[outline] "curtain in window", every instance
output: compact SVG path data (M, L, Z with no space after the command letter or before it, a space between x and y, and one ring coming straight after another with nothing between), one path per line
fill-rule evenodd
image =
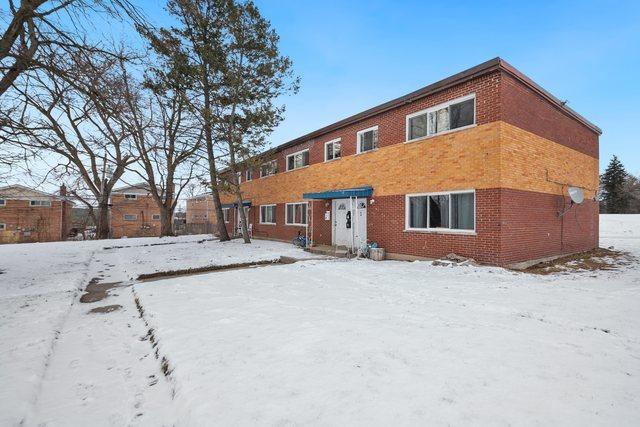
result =
M452 213L451 218L452 223L451 225L451 229L474 230L474 193L464 193L462 194L453 194L451 202Z
M428 126L427 113L419 116L413 117L409 120L409 139L414 139L426 136L427 134L427 124Z
M409 214L409 228L427 228L427 196L419 196L415 197L410 197L409 200L410 207Z
M429 228L449 228L449 195L438 195L436 196L429 196Z

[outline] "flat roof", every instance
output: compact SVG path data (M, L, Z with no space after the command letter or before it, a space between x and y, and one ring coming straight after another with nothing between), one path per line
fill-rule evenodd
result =
M563 102L544 89L500 57L497 57L417 90L336 122L284 143L265 151L260 156L272 154L338 129L417 100L443 90L497 70L503 71L509 74L553 104L566 114L583 124L596 133L601 134L601 129L570 108Z

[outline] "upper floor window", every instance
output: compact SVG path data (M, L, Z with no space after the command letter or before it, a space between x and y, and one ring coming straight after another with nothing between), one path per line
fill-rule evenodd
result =
M241 172L237 172L236 174L237 180L237 184L240 184L242 180L242 174Z
M153 214L152 216L152 220L157 221L159 221L161 219L161 215L159 214Z
M378 125L370 128L362 130L357 133L357 152L361 153L377 149L378 147Z
M411 114L406 116L406 140L410 141L422 138L426 136L466 127L475 124L475 94L471 94L428 109Z
M136 200L137 198L137 194L125 194L124 197L125 199Z
M0 231L6 230L6 224L4 223L0 223Z
M133 221L137 220L137 214L124 214L124 220L127 221Z
M0 199L0 207L2 207L6 205L6 200L1 198Z
M464 192L438 193L411 194L406 196L406 230L440 230L461 231L471 231L475 230L475 193L472 191Z
M51 201L47 200L30 200L30 206L35 207L50 207L51 205Z
M264 177L268 176L273 175L277 172L277 160L274 159L261 165L260 170L260 177Z
M341 156L341 139L339 138L326 142L324 146L325 157L325 161L328 161L340 158Z
M246 170L245 175L245 180L247 181L251 181L253 178L253 169L250 168Z
M296 169L310 165L309 164L309 151L310 150L307 149L288 155L286 164L287 166L287 171Z

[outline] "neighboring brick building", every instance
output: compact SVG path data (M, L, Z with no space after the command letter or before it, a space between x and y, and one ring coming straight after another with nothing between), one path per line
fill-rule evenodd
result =
M110 215L111 234L113 238L130 237L146 237L159 236L161 231L161 225L160 210L149 191L149 187L143 184L138 184L116 189L112 192L110 203L111 204Z
M71 210L74 203L67 199L65 186L60 187L60 195L53 195L19 185L13 185L0 188L0 243L44 242L65 240L68 236L71 218Z
M423 257L440 257L452 252L472 257L481 262L502 265L591 249L598 246L598 207L595 196L598 185L599 128L589 122L500 58L496 58L414 92L335 123L272 149L261 156L264 162L261 167L240 173L241 186L254 236L288 241L299 232L308 233L316 244L358 246L367 241L375 241L389 253ZM573 207L564 215L558 214L571 205L566 193L569 185L583 188L586 201ZM229 230L237 225L236 209L230 209ZM225 193L222 203L233 208L234 196ZM225 179L236 180L228 171Z

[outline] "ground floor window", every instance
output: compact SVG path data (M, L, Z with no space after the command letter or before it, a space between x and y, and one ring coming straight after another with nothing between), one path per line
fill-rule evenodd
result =
M127 221L133 221L137 220L137 214L125 214L124 216L124 220Z
M161 218L160 214L153 214L152 216L152 220L159 221Z
M286 204L286 225L307 225L307 205L306 201L301 203L290 203Z
M222 209L223 215L223 219L225 223L228 223L229 221L229 208L224 208Z
M276 224L276 205L260 205L260 224Z
M2 231L6 229L6 225L4 223L0 223L0 231Z
M454 230L473 231L475 228L475 191L464 191L462 192L412 194L406 196L406 230Z

